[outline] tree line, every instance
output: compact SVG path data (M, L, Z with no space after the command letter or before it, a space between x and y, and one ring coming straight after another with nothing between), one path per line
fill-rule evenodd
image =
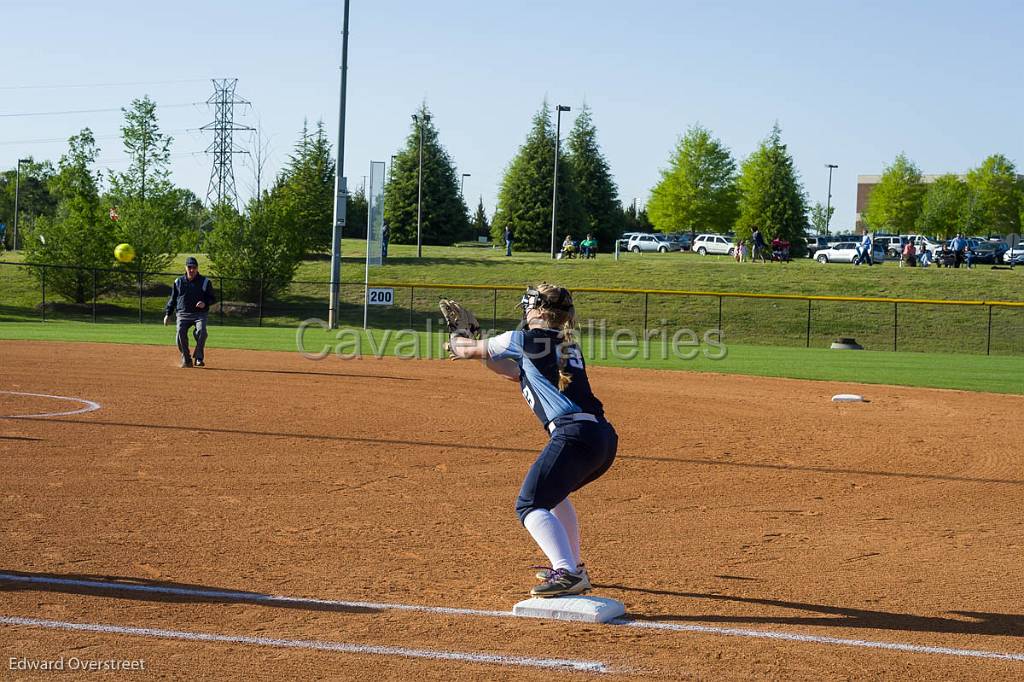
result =
M19 241L31 262L71 265L80 268L48 272L46 285L74 302L85 302L94 292L107 293L131 278L166 269L179 251L207 252L213 273L224 279L225 297L253 301L287 288L303 258L329 251L332 237L336 167L333 152L322 122L303 126L283 168L272 178L264 178L266 151L258 141L251 155L256 190L245 204L206 206L194 193L171 183L169 164L173 138L160 131L156 104L145 96L123 109L122 145L130 161L126 171L102 173L95 168L99 148L89 128L72 137L57 164L30 160L21 173ZM695 123L677 141L645 207L622 204L589 107L583 103L562 145L558 169L558 241L567 233L579 238L590 233L607 252L624 231L733 232L745 239L758 227L767 239L778 237L799 244L809 228L824 232L834 207L810 206L778 123L742 163L707 128ZM519 250L547 251L550 247L555 138L551 107L545 100L534 116L524 141L504 170L493 217L488 217L481 198L472 212L462 196L455 162L442 143L439 128L425 103L419 106L404 141L392 159L384 190L386 215L392 243L416 244L419 221L423 243L441 245L488 236L500 241L509 229ZM917 167L901 153L885 170L863 217L870 229L904 233L914 231L945 236L955 233L1020 232L1024 187L1011 160L993 154L964 177L947 175L925 184ZM362 188L348 196L346 236L365 237L368 205ZM0 223L8 224L6 243L11 244L15 170L0 174ZM112 256L115 244L132 243L137 257L130 265L117 264Z
M1014 163L1001 154L990 155L977 167L969 170L964 177L953 174L942 175L926 184L919 168L902 152L884 171L880 181L871 193L863 218L869 229L897 234L919 233L949 238L958 233L970 235L996 235L1019 234L1024 210L1024 180L1018 174Z

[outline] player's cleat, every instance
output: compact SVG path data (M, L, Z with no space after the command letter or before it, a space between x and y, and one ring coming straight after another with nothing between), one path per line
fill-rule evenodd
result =
M538 580L545 581L549 579L554 572L554 568L543 566L535 566L531 568L539 569L535 574L535 576ZM589 582L589 576L584 562L577 565L575 573L583 575L587 577L588 584L588 588L590 587Z
M193 366L191 361L188 359L182 359L180 365L181 368L190 368Z
M194 366L197 367L205 367L205 364L203 360L197 358L195 359L194 360Z
M582 594L588 591L591 587L589 580L585 573L576 574L565 569L556 569L547 580L534 587L531 591L532 597L549 598Z

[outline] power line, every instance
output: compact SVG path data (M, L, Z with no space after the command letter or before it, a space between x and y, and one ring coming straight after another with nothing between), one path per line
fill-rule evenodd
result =
M69 136L55 138L43 138L23 140L16 140L0 141L0 145L29 144L66 143ZM123 136L120 132L115 134L94 135L94 140L119 139ZM198 129L191 128L185 129L166 131L162 131L168 134L178 134L191 132Z
M119 112L123 110L122 106L117 108L111 108L84 110L73 110L42 112L10 113L0 114L0 117L6 118L13 117L48 116L54 115L77 114L90 113ZM195 106L200 103L185 103L181 104L158 105L158 109L175 108L190 107Z
M100 83L78 84L50 85L24 85L4 86L0 85L0 90L54 89L83 88L112 87L153 85L176 84L204 82L208 79L187 79L185 80L178 80L138 82Z

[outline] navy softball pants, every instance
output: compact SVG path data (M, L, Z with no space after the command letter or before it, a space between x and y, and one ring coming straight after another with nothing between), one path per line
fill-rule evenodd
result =
M600 477L609 469L616 455L618 436L611 424L607 422L568 422L560 425L556 418L556 428L549 441L527 473L516 503L516 511L521 521L534 509L552 509L562 502L568 495Z

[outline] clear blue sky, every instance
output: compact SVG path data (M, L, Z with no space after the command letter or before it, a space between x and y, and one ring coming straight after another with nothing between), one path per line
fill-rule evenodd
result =
M695 121L709 128L742 161L778 120L811 202L825 200L828 162L840 165L833 177L834 230L852 227L857 174L877 174L902 150L926 173L963 172L997 151L1024 167L1021 113L1024 109L1020 49L1024 10L1019 2L785 1L780 2L608 0L490 2L486 0L352 0L345 169L351 189L361 185L371 159L389 161L410 130L410 115L424 99L459 173L471 173L464 188L470 205L481 195L490 216L504 169L526 136L532 116L543 103L591 106L600 141L624 200L645 202L678 137ZM203 103L213 93L209 78L238 77L238 93L253 104L238 121L261 126L271 145L270 171L276 173L297 138L304 119L323 120L336 143L342 1L182 0L172 3L48 0L0 0L6 67L0 77L0 166L11 169L21 156L57 160L68 136L89 125L100 139L102 168L121 169L126 163L117 134L121 119L118 111L40 116L9 116L5 114L117 108L146 93L157 100L162 128L174 135L173 180L205 196L212 159L201 153L212 139L196 130L214 117ZM239 157L235 170L240 194L249 195L252 173ZM563 117L563 133L572 123L571 115Z

